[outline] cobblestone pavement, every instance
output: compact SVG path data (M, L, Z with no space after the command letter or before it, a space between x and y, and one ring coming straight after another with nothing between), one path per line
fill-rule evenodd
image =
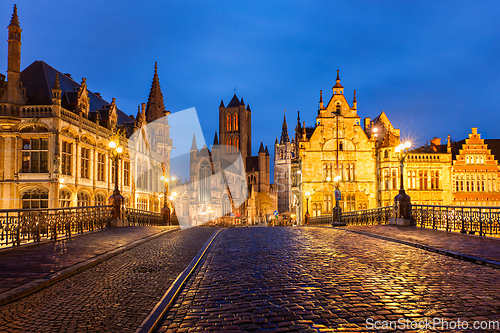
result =
M117 255L93 267L83 271L36 293L14 302L0 307L0 332L134 332L135 330L157 303L177 276L186 266L216 229L212 228L197 227L185 230L168 233Z
M500 238L474 236L472 235L465 235L455 232L449 232L417 227L408 227L389 225L368 225L366 226L351 226L345 227L349 230L366 232L379 235L398 239L410 242L417 243L444 249L495 261L500 261Z
M173 228L166 226L141 226L139 227L109 228L91 233L77 234L68 239L63 239L53 242L46 242L38 244L31 244L0 250L0 293L30 282L70 266L74 265L135 241Z
M473 264L420 249L353 233L340 229L314 228L242 228L225 230L218 237L160 324L158 332L215 331L296 331L300 332L355 331L370 331L376 321L418 321L426 319L443 318L447 321L458 320L468 321L483 320L500 321L500 296L499 292L500 275L498 269Z

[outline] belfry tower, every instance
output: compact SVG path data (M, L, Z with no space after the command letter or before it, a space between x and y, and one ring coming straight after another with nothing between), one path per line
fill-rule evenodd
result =
M226 108L222 99L219 108L219 124L220 144L227 146L228 153L237 152L237 149L231 149L232 146L238 148L241 153L244 163L246 163L246 158L252 155L251 146L251 113L250 106L245 106L243 99L239 100L235 93Z

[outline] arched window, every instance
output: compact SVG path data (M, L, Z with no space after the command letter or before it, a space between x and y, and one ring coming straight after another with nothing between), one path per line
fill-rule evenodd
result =
M229 115L227 115L226 119L227 127L227 131L232 131L231 116Z
M200 178L200 183L199 181L200 187L199 198L201 203L209 203L211 199L211 186L210 182L211 178L211 168L209 163L205 161L201 163L199 172Z
M234 127L233 127L235 131L238 131L239 130L238 119L238 114L235 114L234 117Z
M397 189L397 169L392 169L392 189Z
M101 193L97 193L95 197L95 205L98 206L102 206L106 205L106 201L105 196Z
M77 196L78 203L78 207L89 206L90 206L90 197L88 193L86 192L79 192Z
M48 191L44 189L32 189L24 192L22 196L22 209L48 208Z
M71 194L69 191L65 190L61 190L59 193L59 207L62 208L66 207L70 207L71 203Z

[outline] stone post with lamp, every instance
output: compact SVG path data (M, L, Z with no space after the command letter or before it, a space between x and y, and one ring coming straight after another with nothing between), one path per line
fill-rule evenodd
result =
M110 223L110 227L117 227L128 226L128 221L125 216L125 211L124 207L122 207L124 203L124 199L119 190L119 157L123 150L119 145L119 137L117 136L109 142L109 145L114 163L115 175L115 187L113 193L108 200L108 204L112 206L112 217Z
M407 141L403 144L398 145L394 150L399 153L400 171L400 187L399 194L395 196L394 200L393 213L393 217L390 218L389 224L395 224L405 226L409 226L411 223L411 200L409 196L405 193L404 186L404 181L403 177L404 173L404 161L408 153L408 149L411 147L411 143Z

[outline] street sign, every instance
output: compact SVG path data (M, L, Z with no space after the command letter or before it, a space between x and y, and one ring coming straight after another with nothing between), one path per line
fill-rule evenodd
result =
M339 190L335 190L335 199L336 201L340 201L341 199L341 191Z
M278 215L278 211L276 210L272 213L276 216Z

